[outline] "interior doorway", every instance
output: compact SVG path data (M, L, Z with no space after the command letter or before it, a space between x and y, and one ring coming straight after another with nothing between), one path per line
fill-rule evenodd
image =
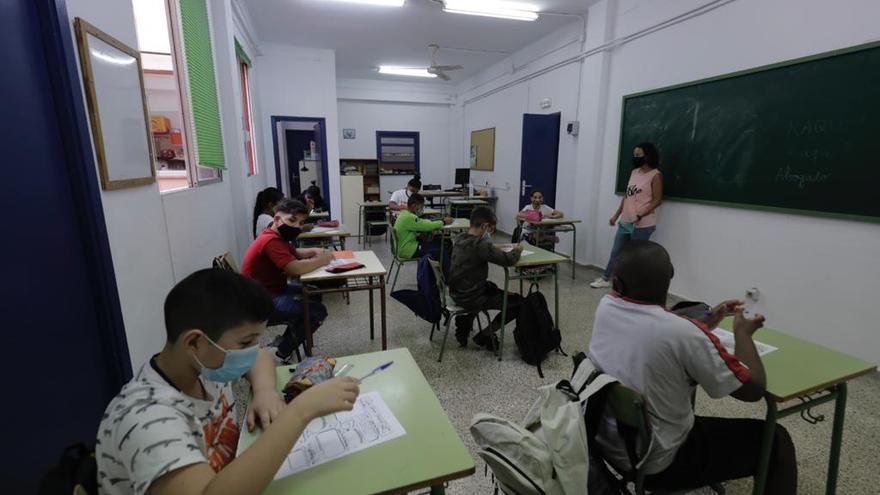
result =
M316 117L272 116L273 140L276 182L278 187L287 197L296 198L309 186L316 185L321 191L322 196L329 209L330 199L326 136L326 122L324 118Z

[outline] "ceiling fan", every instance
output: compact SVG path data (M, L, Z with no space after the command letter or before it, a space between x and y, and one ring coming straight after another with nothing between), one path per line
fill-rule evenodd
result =
M431 65L427 68L427 72L436 76L445 81L449 81L451 78L445 72L450 71L459 70L463 68L461 65L438 65L436 61L436 55L440 48L438 44L433 43L428 45L428 48L432 50L431 61Z

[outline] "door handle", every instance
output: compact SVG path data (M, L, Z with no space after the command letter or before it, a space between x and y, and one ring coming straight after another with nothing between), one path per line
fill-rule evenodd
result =
M522 180L521 185L521 196L525 196L527 187L528 188L532 188L534 186L530 184L527 184L525 180Z

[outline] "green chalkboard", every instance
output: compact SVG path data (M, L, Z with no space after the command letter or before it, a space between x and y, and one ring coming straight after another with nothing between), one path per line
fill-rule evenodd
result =
M880 42L624 97L616 191L622 193L630 176L632 149L641 141L655 142L660 152L666 198L753 208L789 210L802 213L849 217L880 222L880 190L876 176L880 168Z

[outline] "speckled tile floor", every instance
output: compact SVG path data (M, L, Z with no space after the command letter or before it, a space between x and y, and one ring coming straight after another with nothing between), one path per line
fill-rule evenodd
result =
M539 379L535 368L519 360L512 336L512 323L508 328L504 362L497 362L490 353L471 344L467 349L460 349L451 335L443 362L438 364L439 338L429 341L430 324L414 316L406 307L389 297L387 305L388 348L407 347L412 353L460 436L475 458L478 469L475 475L449 484L447 494L493 494L490 479L483 476L483 463L476 457L476 448L468 431L471 418L478 411L520 420L536 396L535 387L566 377L571 373L571 359L552 353L543 365L545 379ZM837 494L880 494L880 375L875 374L852 381L850 385ZM331 315L317 334L315 342L317 353L340 356L381 350L380 339L370 341L364 315L367 303L367 293L352 293L351 304L347 305L335 294L324 299ZM578 267L576 280L571 280L570 265L563 265L560 276L560 317L564 349L569 353L587 349L592 328L594 310L605 291L590 289L587 284L599 274L593 269ZM814 413L826 415L827 421L812 426L795 415L780 421L791 433L796 445L799 463L799 493L806 495L823 493L834 405L826 404L816 408ZM712 400L700 391L696 407L699 414L735 417L764 417L764 403L749 404L730 399ZM748 479L724 483L728 495L750 494L752 482ZM416 265L408 263L401 271L398 288L414 288ZM391 259L387 243L377 237L371 247L388 267ZM553 299L552 279L547 279L542 288L552 309ZM491 276L496 283L503 285L503 275L500 269L490 269ZM282 327L273 327L264 339L268 342ZM352 239L349 248L359 249Z

